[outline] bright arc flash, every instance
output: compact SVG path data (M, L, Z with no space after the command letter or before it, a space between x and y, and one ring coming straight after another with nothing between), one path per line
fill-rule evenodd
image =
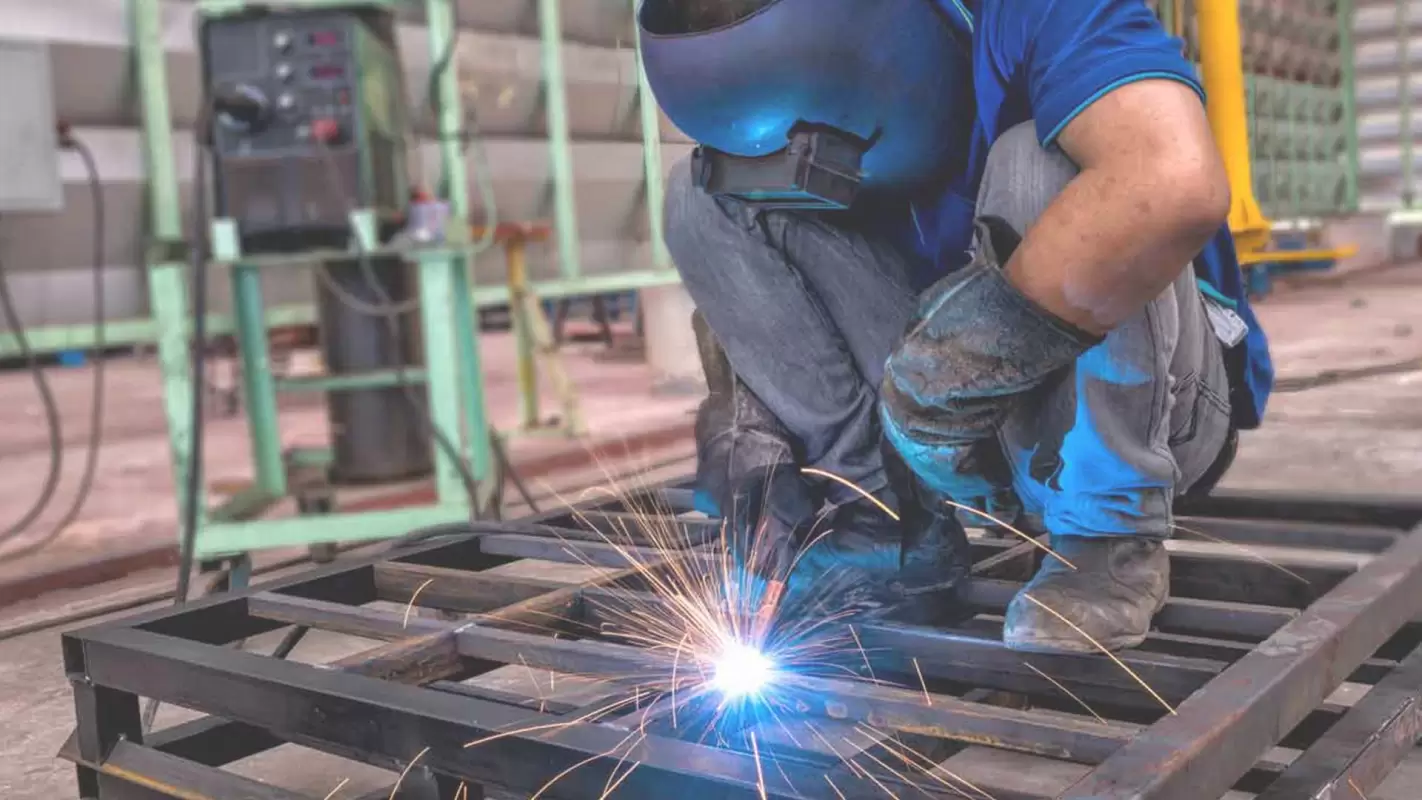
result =
M758 649L743 643L730 643L715 661L712 685L728 699L755 697L774 678L775 668L773 660Z

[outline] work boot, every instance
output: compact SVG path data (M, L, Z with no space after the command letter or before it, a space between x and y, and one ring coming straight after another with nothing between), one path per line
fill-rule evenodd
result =
M831 615L861 620L888 614L903 597L897 585L901 563L901 531L900 524L869 500L856 500L836 507L803 543L786 587L785 610L796 614Z
M872 501L859 500L840 505L819 528L823 535L813 537L801 554L789 584L787 601L804 604L805 610L854 618L858 621L885 618L916 625L943 626L955 624L973 613L960 597L972 564L967 534L953 512L886 455L886 468L893 488L884 488L877 497L882 503L897 510L898 521Z
M1004 644L1015 650L1057 653L1099 653L1098 645L1112 651L1138 646L1145 640L1153 618L1166 602L1169 583L1169 560L1161 539L1133 536L1109 537L1053 536L1050 544L1070 565L1048 554L1035 577L1018 594L1008 607L1004 629Z

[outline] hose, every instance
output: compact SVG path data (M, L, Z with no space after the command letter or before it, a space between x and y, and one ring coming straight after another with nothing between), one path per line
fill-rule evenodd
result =
M23 546L0 554L0 559L11 559L30 555L46 547L58 538L76 519L91 494L102 447L105 399L106 299L103 269L106 238L106 210L101 179L94 155L86 144L74 136L70 127L62 123L57 125L58 145L78 154L85 168L93 213L91 261L92 291L94 306L94 357L90 410L90 425L84 465L79 486L71 503L47 534ZM61 420L47 380L30 346L15 308L4 271L0 265L0 304L4 309L7 322L33 374L46 413L50 448L50 469L37 500L21 519L0 534L0 545L24 533L52 502L61 474L63 446Z

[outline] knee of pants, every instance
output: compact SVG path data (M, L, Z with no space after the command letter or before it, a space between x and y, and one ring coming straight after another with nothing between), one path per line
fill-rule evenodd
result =
M679 160L671 169L665 188L663 216L665 242L678 270L685 274L689 270L696 270L706 260L713 241L749 234L745 221L736 219L735 214L739 209L733 201L717 198L696 186L692 175L691 158L687 156Z
M1037 138L1034 122L1028 121L1012 127L998 138L989 152L976 204L976 213L981 216L997 216L1007 221L1018 232L1024 234L1052 201L1078 173L1079 169L1066 155L1056 148L1043 148Z

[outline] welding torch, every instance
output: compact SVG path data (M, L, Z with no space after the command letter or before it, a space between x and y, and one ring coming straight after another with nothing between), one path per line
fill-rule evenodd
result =
M753 631L757 639L767 634L783 597L796 554L796 537L794 531L781 529L774 520L766 520L761 523L757 539L763 543L764 550L757 564L758 572L766 578L766 589L753 620Z

